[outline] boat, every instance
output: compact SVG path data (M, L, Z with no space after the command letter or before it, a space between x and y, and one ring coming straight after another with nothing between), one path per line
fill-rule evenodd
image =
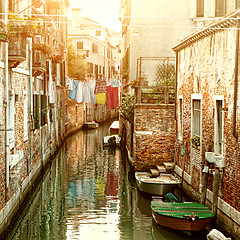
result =
M109 135L104 137L103 141L103 145L104 147L108 147L112 148L119 147L120 145L121 137L119 135L119 121L114 121L110 126L108 130L109 134Z
M151 177L150 173L146 172L135 172L135 176L138 188L143 192L154 195L160 195L162 196L170 192L179 184L180 184L180 180L179 180L171 174L167 174L163 173L161 174L157 177Z
M109 136L105 136L103 139L103 146L106 147L110 147L114 148L115 147L119 147L120 145L121 137L120 137L117 135L111 135Z
M93 121L91 122L87 122L83 124L83 128L90 129L95 129L99 127L99 124Z
M119 133L119 121L114 121L109 128L109 131L110 135L118 135Z
M162 226L184 231L200 231L204 229L211 221L214 216L214 212L211 212L209 208L202 204L194 202L169 202L155 201L151 201L151 205L152 215L156 223Z

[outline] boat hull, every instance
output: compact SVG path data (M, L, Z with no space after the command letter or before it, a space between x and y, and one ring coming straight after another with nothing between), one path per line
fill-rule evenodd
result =
M156 223L162 226L171 228L179 230L188 231L200 231L204 229L211 221L211 218L201 219L197 219L194 221L193 221L189 219L182 219L166 216L161 215L152 211L152 215Z
M136 180L138 188L142 191L152 195L164 195L172 191L180 182L180 181L170 174L161 174L160 177L156 178L153 178L147 177L147 172L136 172L135 175Z

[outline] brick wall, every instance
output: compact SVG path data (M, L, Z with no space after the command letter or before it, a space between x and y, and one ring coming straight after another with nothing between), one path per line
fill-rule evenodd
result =
M165 162L173 162L174 158L175 140L176 131L175 128L175 122L174 118L175 114L175 110L174 105L143 104L136 104L134 112L135 116L134 121L134 151L135 171L141 171L150 170L148 169L157 165L161 165Z
M225 167L224 169L219 193L223 200L238 210L240 210L239 199L240 201L239 187L240 175L239 160L240 140L233 136L233 110L234 88L234 72L235 56L236 32L233 25L233 29L217 31L183 48L178 54L179 66L178 70L177 91L177 98L182 97L183 105L183 135L179 142L179 147L185 142L187 143L186 160L186 171L192 177L191 185L194 190L200 192L200 185L202 182L202 171L205 160L205 153L209 147L211 152L216 150L214 145L215 123L216 122L215 115L216 109L215 104L215 100L218 96L222 97L224 103L223 114L223 122L224 130L223 137L224 147L223 154L225 158ZM201 144L198 151L194 148L191 141L192 133L192 100L193 94L197 94L201 95ZM239 134L240 113L238 106L237 115L237 131ZM182 156L178 153L178 158L177 165L182 167ZM209 181L208 188L212 191L212 175ZM240 101L239 86L238 87L238 102ZM177 99L178 107L179 109L179 99ZM214 169L214 163L210 167Z

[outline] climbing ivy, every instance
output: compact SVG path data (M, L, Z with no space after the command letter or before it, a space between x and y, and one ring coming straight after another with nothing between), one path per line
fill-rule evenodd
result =
M127 93L129 94L124 94L122 98L122 103L120 107L120 116L125 119L131 123L133 123L134 119L134 111L135 99L134 95Z

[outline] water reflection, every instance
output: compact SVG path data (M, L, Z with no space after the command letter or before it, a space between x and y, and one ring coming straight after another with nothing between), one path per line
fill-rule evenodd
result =
M115 239L127 240L190 239L181 233L157 226L152 219L150 207L150 196L142 194L137 188L131 171L124 158L119 150L113 151L103 149L102 142L103 136L107 135L107 130L111 123L109 123L95 130L85 131L81 131L67 140L64 146L52 162L50 169L46 174L28 205L26 211L23 211L21 223L17 228L13 228L8 237L10 239L39 239L43 240L48 239L80 239L89 240L96 239L100 240Z

